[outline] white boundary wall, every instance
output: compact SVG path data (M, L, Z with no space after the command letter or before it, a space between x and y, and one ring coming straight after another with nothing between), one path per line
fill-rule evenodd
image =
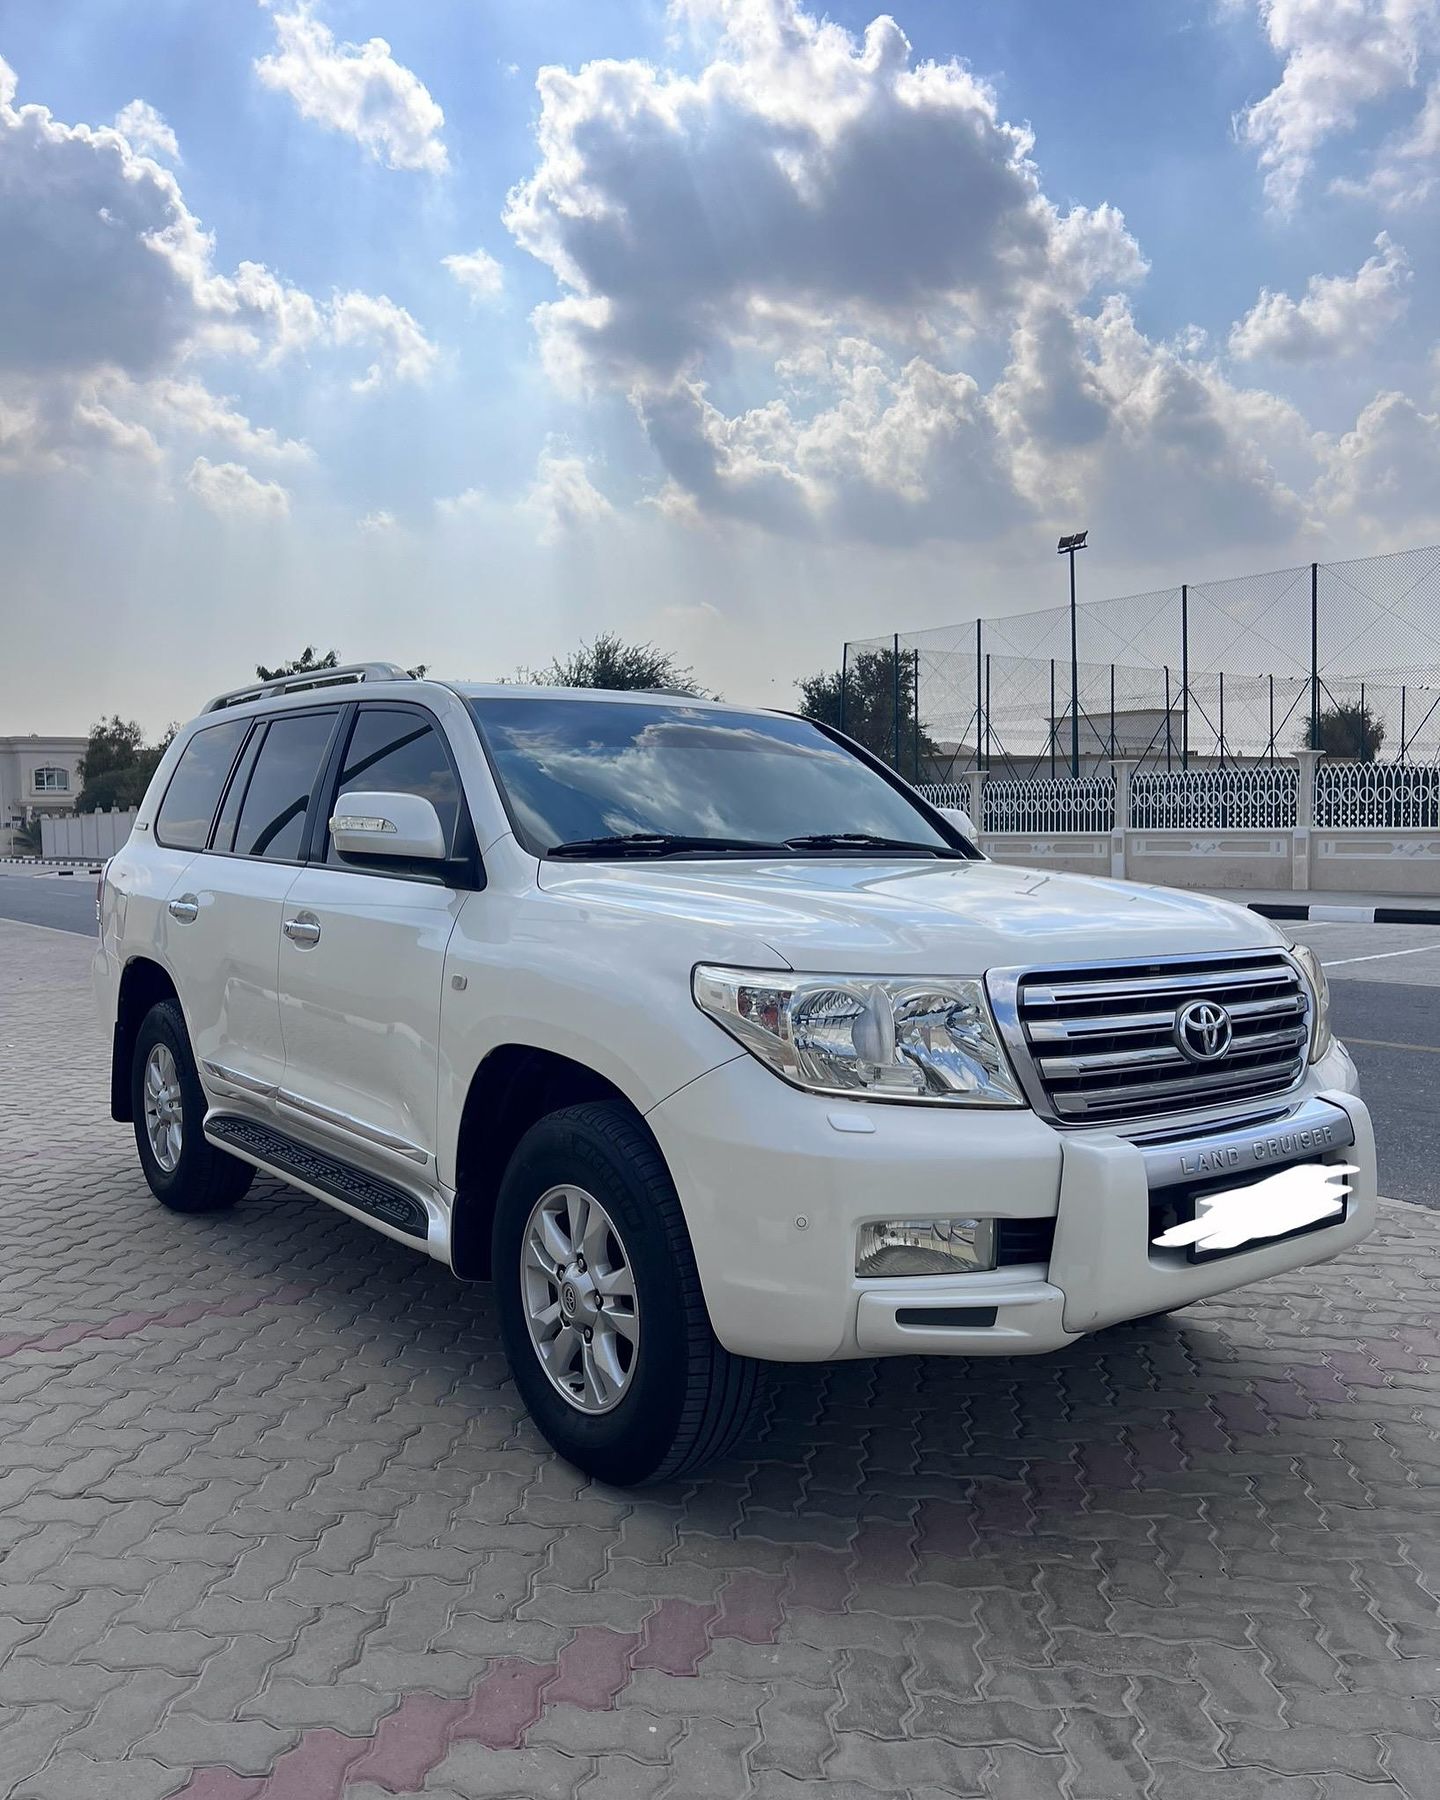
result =
M119 850L130 835L138 809L122 810L60 816L42 816L41 821L42 854L43 858L103 861Z
M1283 763L1171 772L1137 771L1134 762L1115 761L1112 777L1023 781L971 773L958 783L921 786L932 803L962 807L975 820L983 849L999 861L1192 888L1440 896L1440 770L1428 766L1328 763L1316 752L1302 750Z

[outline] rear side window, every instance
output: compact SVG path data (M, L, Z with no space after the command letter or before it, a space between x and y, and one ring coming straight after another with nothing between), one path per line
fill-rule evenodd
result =
M205 847L221 793L248 725L248 719L240 718L197 731L187 743L168 786L156 818L155 841L167 847L201 850Z
M328 746L336 715L332 712L271 719L261 744L240 810L234 848L239 854L277 860L299 860L310 796Z
M359 712L342 765L335 797L357 790L409 793L426 798L434 804L445 838L447 853L453 854L460 807L459 785L446 748L436 728L416 711L368 706ZM332 864L344 862L330 842L326 860Z

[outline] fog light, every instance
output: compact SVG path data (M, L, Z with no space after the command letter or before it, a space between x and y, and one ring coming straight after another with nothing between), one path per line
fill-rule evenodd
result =
M885 1221L862 1225L857 1248L856 1273L862 1277L949 1275L995 1268L995 1223L993 1219L951 1218L944 1219Z

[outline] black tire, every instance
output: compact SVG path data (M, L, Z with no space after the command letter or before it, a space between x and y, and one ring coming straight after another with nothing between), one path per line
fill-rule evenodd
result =
M760 1392L762 1364L727 1352L715 1338L706 1310L689 1236L673 1183L652 1140L630 1112L616 1104L590 1103L564 1108L538 1121L518 1144L501 1184L494 1223L492 1267L502 1336L517 1387L539 1429L563 1457L598 1480L621 1486L647 1485L692 1473L730 1448L750 1424ZM634 1280L641 1333L628 1388L609 1413L583 1413L556 1391L531 1341L522 1287L521 1260L527 1223L537 1200L555 1186L581 1186L598 1200L618 1228Z
M131 1067L131 1094L135 1136L141 1165L152 1192L168 1209L186 1214L220 1211L234 1204L249 1188L256 1172L253 1166L222 1151L206 1139L202 1130L206 1107L180 1006L175 1000L163 1000L150 1007L136 1034ZM160 1162L150 1141L146 1115L146 1068L153 1049L162 1045L171 1052L180 1091L181 1143L174 1169L167 1170Z

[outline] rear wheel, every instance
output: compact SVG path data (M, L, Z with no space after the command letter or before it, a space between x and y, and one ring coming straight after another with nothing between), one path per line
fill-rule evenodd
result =
M750 1423L759 1391L761 1364L726 1353L710 1327L686 1226L672 1182L651 1140L628 1111L614 1104L583 1104L553 1113L533 1126L518 1146L501 1185L494 1226L493 1267L502 1333L517 1387L541 1431L563 1456L598 1479L623 1486L655 1482L695 1471L730 1447Z
M203 1123L206 1107L179 1003L164 999L150 1008L136 1033L131 1072L134 1130L142 1168L152 1192L168 1209L197 1214L231 1206L249 1188L255 1173L253 1166L223 1152L204 1138Z

